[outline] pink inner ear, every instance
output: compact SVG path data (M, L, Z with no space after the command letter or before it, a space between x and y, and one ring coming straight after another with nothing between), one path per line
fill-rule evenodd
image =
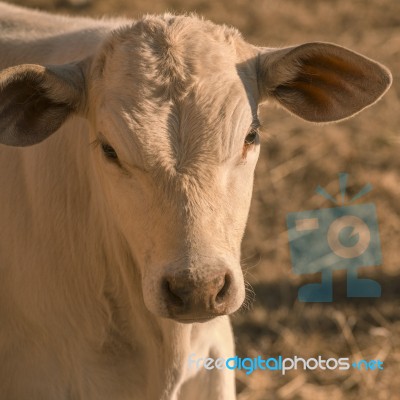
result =
M367 74L365 70L355 63L346 61L336 56L320 54L311 56L301 60L301 66L295 79L289 83L289 86L297 85L302 83L306 83L313 86L318 86L325 90L342 90L346 91L351 95L353 84L361 87L366 84ZM306 90L305 85L300 85L299 90Z
M337 96L337 95L353 97L352 87L357 81L361 82L366 78L363 70L337 57L325 55L315 55L302 60L302 65L293 81L283 85L292 90L299 93L304 98L315 106L325 108L332 106Z
M326 122L338 120L351 116L376 101L387 89L390 85L390 74L378 64L346 49L338 48L332 45L315 44L316 48L306 49L302 46L281 59L282 67L289 70L291 64L292 76L288 75L273 89L272 94L285 108L304 119L315 122ZM275 62L275 68L281 71L279 62Z
M332 95L327 94L326 85L324 81L318 79L311 80L307 82L301 80L292 82L286 85L286 93L288 89L293 93L297 93L304 100L305 98L307 102L317 107L321 107L326 108L330 106L333 102ZM276 91L278 98L282 93L282 87L278 87ZM296 102L298 99L296 97Z
M351 79L351 75L346 74L342 73L338 70L334 69L329 69L322 66L316 65L304 65L302 69L299 72L298 76L295 81L304 82L315 85L319 84L334 88L337 87L342 87L345 83L343 76L346 76L346 79ZM361 79L353 74L352 75L357 79Z
M365 77L365 72L362 66L358 63L353 60L346 61L343 57L336 56L338 55L318 53L320 54L312 54L308 56L301 60L303 65L306 67L311 66L309 67L316 66L322 69L331 70L341 74L357 77Z

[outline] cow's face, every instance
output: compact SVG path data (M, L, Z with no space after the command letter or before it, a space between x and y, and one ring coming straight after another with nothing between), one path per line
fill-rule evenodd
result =
M144 300L148 308L156 314L181 321L206 320L215 316L233 312L242 304L245 292L240 262L240 246L251 198L254 171L259 152L259 123L257 117L256 89L246 71L239 71L234 35L230 33L232 42L197 30L188 38L187 26L170 29L168 21L150 20L120 32L112 38L92 65L93 83L89 91L89 103L94 106L90 111L96 141L95 158L101 172L101 179L112 213L130 245L141 271Z
M0 142L11 145L24 146L39 142L57 130L71 113L81 113L91 122L91 157L95 173L93 180L104 199L110 221L122 234L130 248L141 277L143 296L147 308L155 314L184 322L202 321L235 311L244 299L244 285L240 265L240 246L250 203L254 170L259 152L257 105L264 100L275 100L292 113L312 122L326 122L346 118L376 101L390 86L390 75L384 67L355 53L330 44L314 43L278 50L256 48L245 43L234 31L193 18L166 16L162 18L150 17L114 33L95 56L84 63L57 67L23 66L10 69L0 74Z

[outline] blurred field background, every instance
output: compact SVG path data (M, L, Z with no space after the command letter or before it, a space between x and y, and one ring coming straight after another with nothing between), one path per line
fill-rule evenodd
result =
M263 46L283 46L310 41L328 41L343 45L377 60L389 67L394 75L393 86L381 102L352 119L335 125L315 126L301 121L279 109L264 107L261 113L263 125L262 150L256 173L254 196L243 246L243 259L246 278L255 290L251 304L233 316L238 355L253 357L262 356L348 357L355 361L362 358L384 360L384 371L293 371L284 376L277 372L255 372L248 376L242 372L237 375L238 400L289 399L383 399L400 399L400 134L400 1L396 0L269 0L23 0L17 0L13 3L67 14L101 16L124 15L135 19L146 13L177 12L195 12L215 22L236 26L248 41ZM380 299L355 300L346 298L346 275L340 271L334 274L334 303L299 303L296 299L298 287L306 282L318 281L318 276L297 276L292 273L285 223L286 213L332 206L328 201L314 193L319 184L339 199L337 174L343 171L349 172L349 195L354 194L369 181L375 189L358 203L375 202L378 212L384 265L363 269L363 275L379 280L384 293Z

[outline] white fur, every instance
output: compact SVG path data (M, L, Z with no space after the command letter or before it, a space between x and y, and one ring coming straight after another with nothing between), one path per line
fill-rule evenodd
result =
M187 379L187 356L193 352L200 356L233 356L233 339L228 317L219 317L207 323L183 324L157 316L147 308L163 311L155 283L166 267L182 260L182 255L194 262L212 257L212 252L231 257L240 284L239 246L247 211L241 216L225 201L226 193L206 198L215 190L231 191L236 187L222 167L209 168L200 148L187 148L189 158L199 151L198 163L205 163L204 168L198 168L182 157L180 162L194 173L180 182L171 178L170 187L150 189L160 181L139 170L131 169L131 176L125 176L104 160L99 147L90 145L100 130L120 153L120 157L132 164L140 161L128 128L135 124L128 112L121 116L119 102L141 96L122 81L123 93L119 87L102 102L102 87L93 85L93 103L100 108L90 126L83 118L73 117L53 136L41 144L22 149L0 146L0 176L2 208L0 212L4 229L0 229L0 320L0 384L2 395L9 400L38 399L116 399L176 399L181 386ZM128 20L100 21L63 18L0 4L0 26L10 26L0 38L1 68L23 63L60 64L82 59L95 53L111 30L126 25ZM234 399L234 373L224 374L202 374L198 391L199 378L185 385L183 399ZM172 145L163 126L164 110L160 107L142 129L159 138L140 154L156 164ZM183 210L190 190L198 190L193 225L181 226L175 216ZM237 129L241 140L251 122L251 112L249 108L240 126L229 126L238 122L220 120L217 115L210 115L217 125L214 130ZM179 201L180 210L166 200L160 203L161 190L174 192L173 183L183 196ZM209 149L217 157L224 141L229 145L229 138L214 137ZM249 172L246 193L249 201L256 153L250 166L243 166ZM204 174L203 184L210 186L205 197L196 186L197 174ZM227 209L224 222L214 220L215 209ZM237 223L240 227L231 238L228 233ZM246 108L244 88L236 84L236 90L243 93L243 101ZM184 233L192 237L190 241L179 243ZM236 309L241 303L244 295L238 292ZM229 106L226 113L243 113ZM110 69L118 66L120 60L114 58ZM224 164L236 163L231 157ZM109 75L118 84L117 76Z
M268 82L268 76L294 78L282 68L273 74L275 66L289 68L280 52L265 51L245 43L236 30L191 17L178 16L146 17L140 21L67 18L29 10L0 3L0 69L25 64L54 65L47 69L29 66L0 72L0 89L12 84L12 79L44 78L32 80L53 101L71 103L76 111L55 134L40 144L24 148L14 148L0 145L0 387L2 398L9 400L83 399L88 400L180 400L210 399L231 400L235 398L234 375L230 370L194 373L187 370L188 355L228 357L234 354L233 338L228 317L222 316L205 323L182 324L169 318L160 289L160 282L165 272L186 268L200 279L219 264L228 265L233 277L234 294L227 313L235 311L244 300L244 287L240 264L240 246L250 203L254 170L259 151L259 145L242 146L246 135L257 116L257 106L266 92L273 97L281 82ZM105 159L100 146L91 144L100 140L108 142L117 150L123 169ZM19 140L18 124L14 124L3 140ZM271 68L265 72L261 90L256 68ZM295 96L285 95L278 99L284 107ZM77 65L78 61L86 83L80 87ZM303 110L290 104L289 110L300 116ZM15 106L12 111L20 118L26 118ZM372 100L365 94L360 108ZM322 118L336 119L334 110ZM69 69L54 66L69 63ZM260 54L268 61L260 64Z

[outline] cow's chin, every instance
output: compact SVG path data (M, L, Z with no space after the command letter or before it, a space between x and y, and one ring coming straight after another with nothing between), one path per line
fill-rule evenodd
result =
M148 306L146 303L146 309L157 318L161 318L183 324L204 323L211 321L219 317L228 315L236 311L236 309L232 310L232 312L216 314L202 313L198 314L194 313L179 315L174 315L173 312L169 311L166 304L162 304L158 307L152 302Z
M206 323L221 317L227 316L231 314L236 311L236 310L228 314L223 313L225 314L203 315L197 315L199 316L194 315L186 316L182 315L182 316L171 315L169 314L160 316L162 317L175 322L183 324L204 323Z

